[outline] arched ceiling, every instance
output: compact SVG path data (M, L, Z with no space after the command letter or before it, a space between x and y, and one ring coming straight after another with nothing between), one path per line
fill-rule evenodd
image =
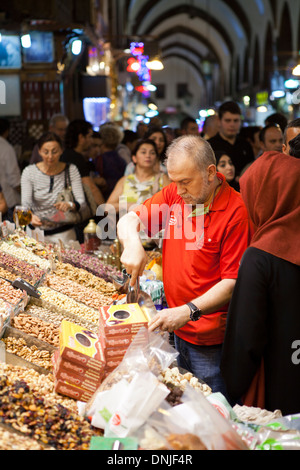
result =
M267 30L271 26L274 36L280 28L282 11L288 7L297 27L297 31L289 32L293 46L297 47L300 10L300 2L296 0L190 0L183 1L176 0L127 0L123 2L126 27L125 35L145 40L158 42L162 59L167 61L170 56L180 58L179 64L196 69L203 76L203 61L208 60L219 67L219 74L222 78L224 88L223 94L230 94L232 85L236 83L236 78L232 75L237 72L237 63L243 64L248 60L249 77L253 77L253 70L262 70L264 65ZM254 68L255 52L257 41L260 49L259 62Z

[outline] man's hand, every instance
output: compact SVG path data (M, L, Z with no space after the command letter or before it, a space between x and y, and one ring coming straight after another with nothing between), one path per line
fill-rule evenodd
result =
M121 262L124 266L128 274L131 275L130 285L134 286L138 277L143 275L143 272L148 260L146 253L144 249L141 244L135 242L133 245L127 243L124 247L124 249L120 259Z
M153 331L159 328L160 330L165 331L172 332L184 326L190 319L190 311L188 305L184 305L179 307L165 309L161 311L159 311L149 323L148 326L149 331Z
M147 262L147 256L141 242L139 234L140 228L140 221L136 213L132 212L129 212L119 219L118 226L118 237L123 247L123 251L120 260L129 275L131 275L130 285L134 286L138 277L142 275Z

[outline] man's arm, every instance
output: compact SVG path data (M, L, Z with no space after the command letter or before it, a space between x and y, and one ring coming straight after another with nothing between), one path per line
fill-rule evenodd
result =
M201 296L191 301L203 312L203 315L207 315L216 311L230 301L236 281L235 279L223 279ZM153 331L158 328L164 331L172 332L184 326L190 319L190 308L186 305L173 308L165 309L157 313L153 319L149 323L149 330ZM201 321L201 319L197 321Z
M127 272L131 277L130 285L134 286L138 276L141 276L147 263L147 258L146 253L142 245L139 234L141 222L138 216L135 212L130 212L121 217L117 226L118 236L123 248L123 252L121 256L121 262L125 267Z

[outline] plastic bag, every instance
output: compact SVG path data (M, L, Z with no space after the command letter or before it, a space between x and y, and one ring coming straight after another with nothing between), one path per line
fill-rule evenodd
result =
M122 438L133 435L144 423L157 408L169 393L169 389L157 379L157 377L149 371L136 374L131 382L125 388L121 395L118 403L113 414L110 419L105 428L105 437L111 437L116 436Z
M153 445L149 436L155 436L155 441L158 442L160 437L161 443L160 451L163 448L178 450L248 450L247 446L233 428L228 420L223 417L202 394L188 386L181 398L181 404L172 407L166 405L159 407L158 411L152 415L142 428L138 431L137 436L140 442L141 447L148 450L154 450Z
M118 391L115 385L122 381L130 384L136 377L151 373L157 379L157 386L161 383L157 378L162 371L170 366L176 359L178 352L161 336L154 333L150 332L145 328L141 328L130 345L122 361L117 368L112 371L104 380L100 385L89 401L84 406L80 406L80 414L87 416L92 420L92 424L98 427L104 428L122 399L122 394L126 393L126 385L122 382L122 392ZM147 384L144 384L145 388L145 393L147 393ZM99 417L99 412L102 418ZM110 392L105 394L104 392Z

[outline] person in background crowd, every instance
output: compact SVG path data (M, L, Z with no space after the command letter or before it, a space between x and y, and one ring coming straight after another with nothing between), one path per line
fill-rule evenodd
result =
M159 116L155 116L151 118L150 118L148 126L148 128L154 128L152 127L158 128L162 128L162 121L160 117Z
M137 133L131 130L124 130L123 134L124 134L123 140L121 142L117 147L117 150L120 156L124 159L127 164L131 162L131 159L132 153L136 145L138 138Z
M204 123L202 133L202 137L206 140L208 140L216 135L219 131L220 127L219 116L216 114L212 115L211 115L206 118Z
M188 117L182 120L180 125L181 135L200 135L199 130L199 128L197 122L194 118Z
M221 151L217 151L215 152L216 160L216 167L218 172L224 175L225 178L229 185L238 191L239 187L238 183L236 183L235 178L235 168L232 162L230 157L223 152Z
M240 137L245 140L249 142L252 148L254 156L254 159L258 158L262 153L259 137L259 134L262 128L262 126L246 126L241 128L240 133Z
M296 136L300 134L300 118L297 118L289 123L286 127L284 131L283 141L282 152L285 154L289 155L290 149L290 147L289 142L296 137Z
M271 123L266 126L260 131L259 136L261 147L262 152L270 151L274 151L281 152L283 144L283 134L281 129L279 125L275 123Z
M175 138L175 130L168 126L164 126L163 129L164 132L166 136L167 141L167 145L171 144L172 142Z
M273 123L278 124L283 133L288 123L288 121L286 117L283 114L279 113L274 113L266 118L265 121L265 125L267 125Z
M156 145L160 162L163 162L165 159L166 150L168 145L167 140L165 133L163 129L158 127L151 127L145 135L145 139L150 139L154 141Z
M40 228L44 231L45 241L51 243L58 243L60 239L65 244L76 239L76 233L74 228L74 224L68 224L64 223L63 213L69 211L78 211L85 202L85 198L80 175L77 166L71 163L69 167L69 173L72 190L74 196L75 202L57 202L58 195L65 189L65 175L66 163L61 161L60 158L63 152L61 139L54 133L48 132L41 137L38 142L38 146L42 161L28 166L23 170L21 180L21 193L22 205L29 207L32 211L32 217L31 226ZM58 220L60 215L61 220Z
M94 171L94 162L97 157L97 156L101 154L101 150L102 142L101 137L99 132L93 131L92 135L91 144L88 151L88 160L91 172L92 171Z
M300 298L300 192L299 188L300 172L300 159L274 152L266 152L254 162L240 180L241 194L255 229L251 242L242 259L236 284L230 304L222 354L221 369L225 381L228 394L232 401L239 401L248 406L253 406L273 411L279 409L283 415L298 413L300 404L299 392L300 386L299 347L300 316L299 312Z
M89 159L88 163L90 170L90 176L93 181L99 188L102 194L106 187L106 182L104 178L99 175L96 171L96 166L95 168L97 158L101 155L102 147L102 141L100 133L94 131L92 135L92 139L90 148L88 153L89 155Z
M8 209L7 205L2 189L1 185L0 187L0 211L2 220L4 220Z
M159 156L155 142L150 139L142 139L137 144L135 149L134 149L132 158L135 168L134 173L123 177L119 180L107 201L107 205L110 204L119 212L119 200L120 196L126 196L127 199L128 209L134 204L140 204L167 185L170 182L166 174L161 172L157 172L156 165L157 161L159 161Z
M61 157L61 161L67 163L72 163L76 165L81 176L83 185L87 185L90 189L97 205L103 204L104 200L102 193L92 180L90 176L90 171L89 166L84 156L85 152L89 151L92 141L92 137L93 131L92 126L89 122L79 119L71 121L67 128L65 139L65 148Z
M145 137L154 141L156 145L158 153L157 171L159 171L167 173L167 171L164 163L165 161L166 152L168 145L168 143L166 135L163 129L158 127L151 127L145 135Z
M106 180L106 187L103 191L104 199L107 200L114 188L117 182L124 174L126 166L125 160L121 157L117 151L117 147L120 142L121 129L113 123L106 123L101 126L99 132L102 140L101 155L97 157L95 162L96 172Z
M136 132L138 136L138 139L140 139L144 138L146 131L147 133L148 128L147 124L143 122L139 122L137 125Z
M13 222L13 211L15 206L19 204L21 199L20 190L21 173L15 150L8 140L9 137L10 123L7 119L2 118L0 121L0 183L8 208L6 218L12 222Z
M65 115L61 114L56 114L51 117L51 118L49 122L48 130L57 134L61 140L62 141L62 145L64 145L64 141L67 128L69 121L67 117ZM33 149L29 164L30 163L31 164L41 161L41 158L37 144L36 144Z
M298 134L295 138L289 141L290 150L289 151L289 155L294 157L296 158L300 158L300 134Z
M175 345L179 353L178 364L212 387L213 392L225 392L219 369L221 349L225 329L227 310L237 276L240 260L249 243L249 224L248 215L240 194L232 189L225 180L224 176L216 171L216 160L210 144L200 137L188 135L174 140L167 150L167 164L168 174L172 182L141 205L120 218L118 225L118 235L124 249L121 260L131 278L131 285L135 285L137 277L143 273L147 258L139 238L139 230L145 227L149 238L165 228L163 244L163 281L168 308L157 313L149 324L149 331L159 329L175 333Z
M158 158L156 161L156 172L160 172L167 173L167 170L164 164L166 150L168 145L166 136L163 129L160 127L150 127L145 135L145 139L149 139L155 142L158 154ZM133 161L127 165L124 173L126 176L132 174L135 170L135 166Z
M98 206L104 202L104 197L101 191L90 176L90 169L85 156L89 151L91 146L92 140L93 129L91 124L85 120L81 119L77 119L70 122L67 128L65 139L65 147L61 157L61 161L67 163L76 165L80 174L83 187L86 195L89 194L95 204ZM83 231L87 222L86 220L76 224L75 228L77 236L77 240L82 244L84 240ZM88 200L87 195L85 200Z
M239 105L234 102L230 101L222 104L220 107L218 112L220 121L220 129L216 136L208 140L214 151L220 150L226 152L231 158L236 170L236 179L238 182L238 178L243 168L254 160L254 156L252 148L250 144L239 136L241 125L241 111Z

